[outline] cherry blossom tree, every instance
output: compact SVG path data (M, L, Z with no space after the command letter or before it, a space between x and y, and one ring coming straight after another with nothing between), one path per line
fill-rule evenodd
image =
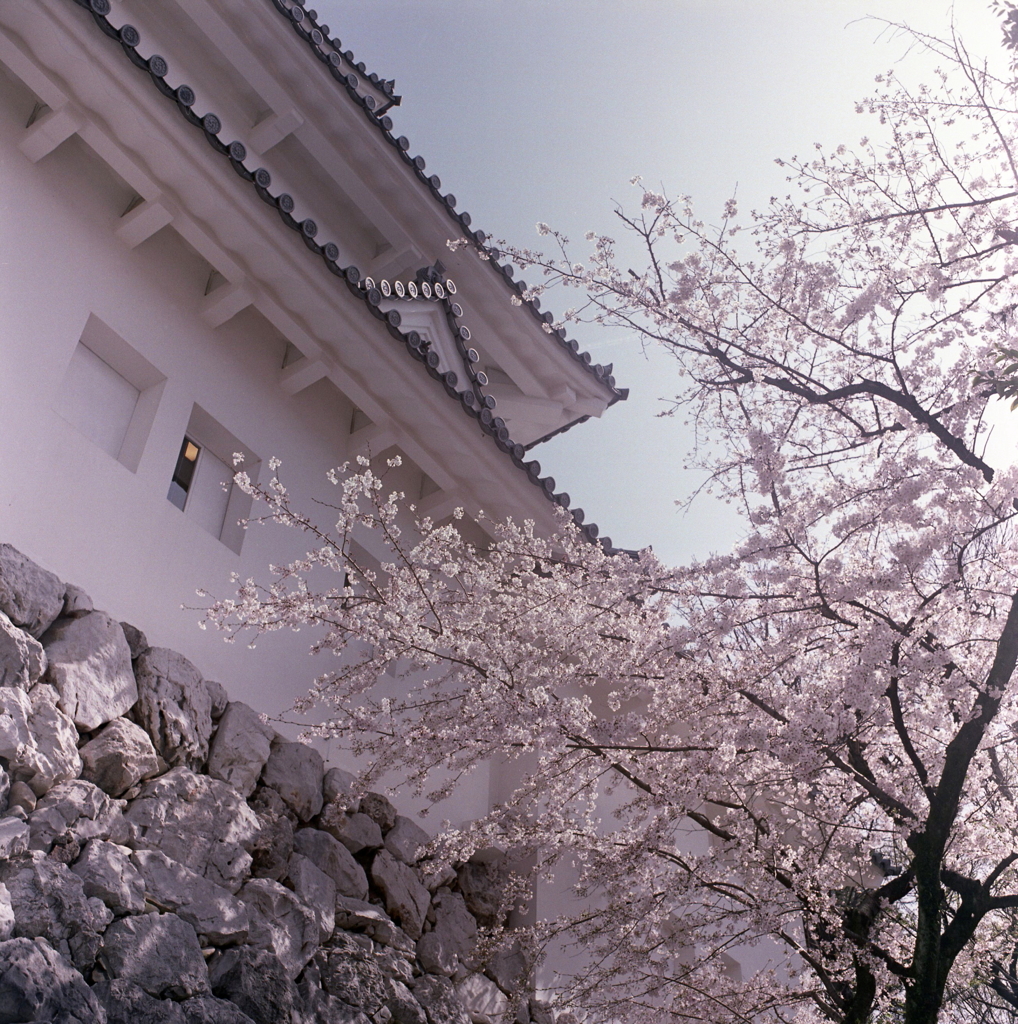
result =
M640 213L618 215L646 252L643 270L617 265L613 239L594 236L590 256L578 264L561 237L558 257L511 249L516 263L544 272L538 289L574 287L581 298L571 317L624 326L674 354L680 373L675 409L693 422L705 444L693 454L717 494L742 509L746 533L734 551L676 569L661 565L649 549L632 558L592 545L564 515L557 536L540 536L531 523L480 521L491 544L468 544L457 519L436 525L385 484L385 466L341 467L327 528L288 493L278 475L262 487L238 478L264 504L264 518L307 531L308 556L212 605L208 618L233 636L312 626L315 651L337 657L300 706L327 708L326 733L343 738L368 765L364 782L399 775L418 794L440 801L492 760L510 764L519 780L511 797L480 821L439 838L435 856L463 858L479 847L501 846L541 875L570 867L578 873L576 912L525 933L534 957L547 942L571 942L584 953L584 970L561 981L560 1000L595 1021L832 1021L844 1024L972 1019L972 993L1010 992L1018 903L1018 707L1013 676L1018 654L1017 472L1007 459L993 463L985 447L994 353L1012 345L1018 224L1015 91L954 42L915 37L945 68L927 88L888 74L860 109L873 123L869 140L786 162L792 191L738 227L734 202L715 228L696 218L689 201L642 189ZM388 559L370 567L359 557L358 532L370 530Z

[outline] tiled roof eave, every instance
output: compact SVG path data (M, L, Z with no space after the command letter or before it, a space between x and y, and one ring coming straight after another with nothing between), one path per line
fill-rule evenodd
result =
M567 510L586 538L610 553L619 553L608 538L599 537L598 525L584 522L583 509L571 508L569 494L556 492L554 478L541 476L541 465L535 460L525 460L526 448L512 440L503 421L494 414L495 398L486 394L469 367L473 364L466 344L470 339L470 329L458 322L463 309L447 294L437 300L442 303L472 386L458 391L459 377L454 371L441 372L437 353L431 352L416 331L401 332L401 316L397 310L381 311L382 294L377 288L364 286L358 267L338 265L339 250L335 243L317 243L318 225L310 218L298 221L291 215L296 203L288 193L272 194L270 173L262 167L252 171L245 166L246 148L239 140L226 144L217 137L222 125L219 116L210 112L201 117L194 112L195 94L187 84L173 88L166 80L168 63L157 54L146 58L139 53L140 33L128 23L116 29L109 21L110 0L70 0L89 13L99 29L122 48L128 60L148 76L159 92L176 107L189 126L201 132L214 152L229 162L237 177L251 186L262 201L276 210L283 225L298 235L310 254L321 259L329 272L376 318L384 323L389 335L404 345L409 355L421 363L432 378L440 384L465 413L476 419L481 429L549 501Z
M309 47L318 61L327 67L331 75L361 109L368 120L398 152L402 159L428 189L455 226L456 231L484 256L492 269L515 295L520 296L527 289L524 282L515 282L512 264L500 264L501 252L487 245L488 236L485 232L471 229L472 218L468 212L456 210L456 198L452 193L442 194L440 177L426 174L426 160L421 156L409 156L410 142L405 136L396 137L392 134L393 122L385 113L389 106L376 110L374 97L359 94L356 75L343 72L341 64L334 59L339 50L333 48L318 24L313 12L307 11L303 5L304 0L268 0L278 13L288 21L295 32ZM577 362L610 393L608 407L628 397L628 389L616 387L612 365L595 364L588 352L582 351L575 339L569 339L564 328L550 330L549 338L554 338L564 353ZM542 313L540 299L522 299L522 307L539 323L542 330L549 329L556 319L548 310Z

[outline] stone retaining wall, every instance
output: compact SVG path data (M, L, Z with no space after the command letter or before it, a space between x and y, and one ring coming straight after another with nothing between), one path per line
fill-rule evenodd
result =
M94 609L86 593L33 563L10 545L0 545L0 1024L385 1024L493 1024L500 1020L554 1024L549 1008L524 996L526 967L519 953L503 953L482 964L477 955L478 925L492 925L503 868L498 859L454 865L418 857L429 836L378 793L355 796L353 776L325 765L314 748L285 739L174 651L150 647L141 631Z

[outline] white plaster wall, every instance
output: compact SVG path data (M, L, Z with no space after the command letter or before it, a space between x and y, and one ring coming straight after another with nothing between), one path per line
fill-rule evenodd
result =
M166 500L170 477L195 402L263 459L281 457L285 481L296 495L329 497L325 471L345 460L352 405L325 379L290 397L277 384L286 342L250 307L214 331L197 314L211 268L168 226L132 251L111 234L132 193L74 136L34 166L14 146L34 105L25 89L0 77L0 259L0 536L66 580L82 586L100 608L145 630L151 643L184 652L206 677L220 680L233 696L271 714L285 711L324 666L308 657L309 632L273 634L252 651L199 628L199 586L221 595L231 592L230 573L268 579L268 565L301 556L308 545L296 531L274 526L250 528L239 556ZM133 472L79 432L56 412L62 378L90 313L101 319L167 377L137 472ZM487 778L437 813L461 821L487 809Z

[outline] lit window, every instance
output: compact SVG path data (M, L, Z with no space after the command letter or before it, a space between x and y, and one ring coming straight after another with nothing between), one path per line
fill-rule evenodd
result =
M168 500L197 524L239 554L244 532L239 522L250 512L251 498L233 483L234 471L226 461L235 452L244 453L244 470L255 480L260 460L199 406L195 405L175 463L167 496Z
M201 448L185 436L178 458L169 489L168 499L183 512L194 476Z

